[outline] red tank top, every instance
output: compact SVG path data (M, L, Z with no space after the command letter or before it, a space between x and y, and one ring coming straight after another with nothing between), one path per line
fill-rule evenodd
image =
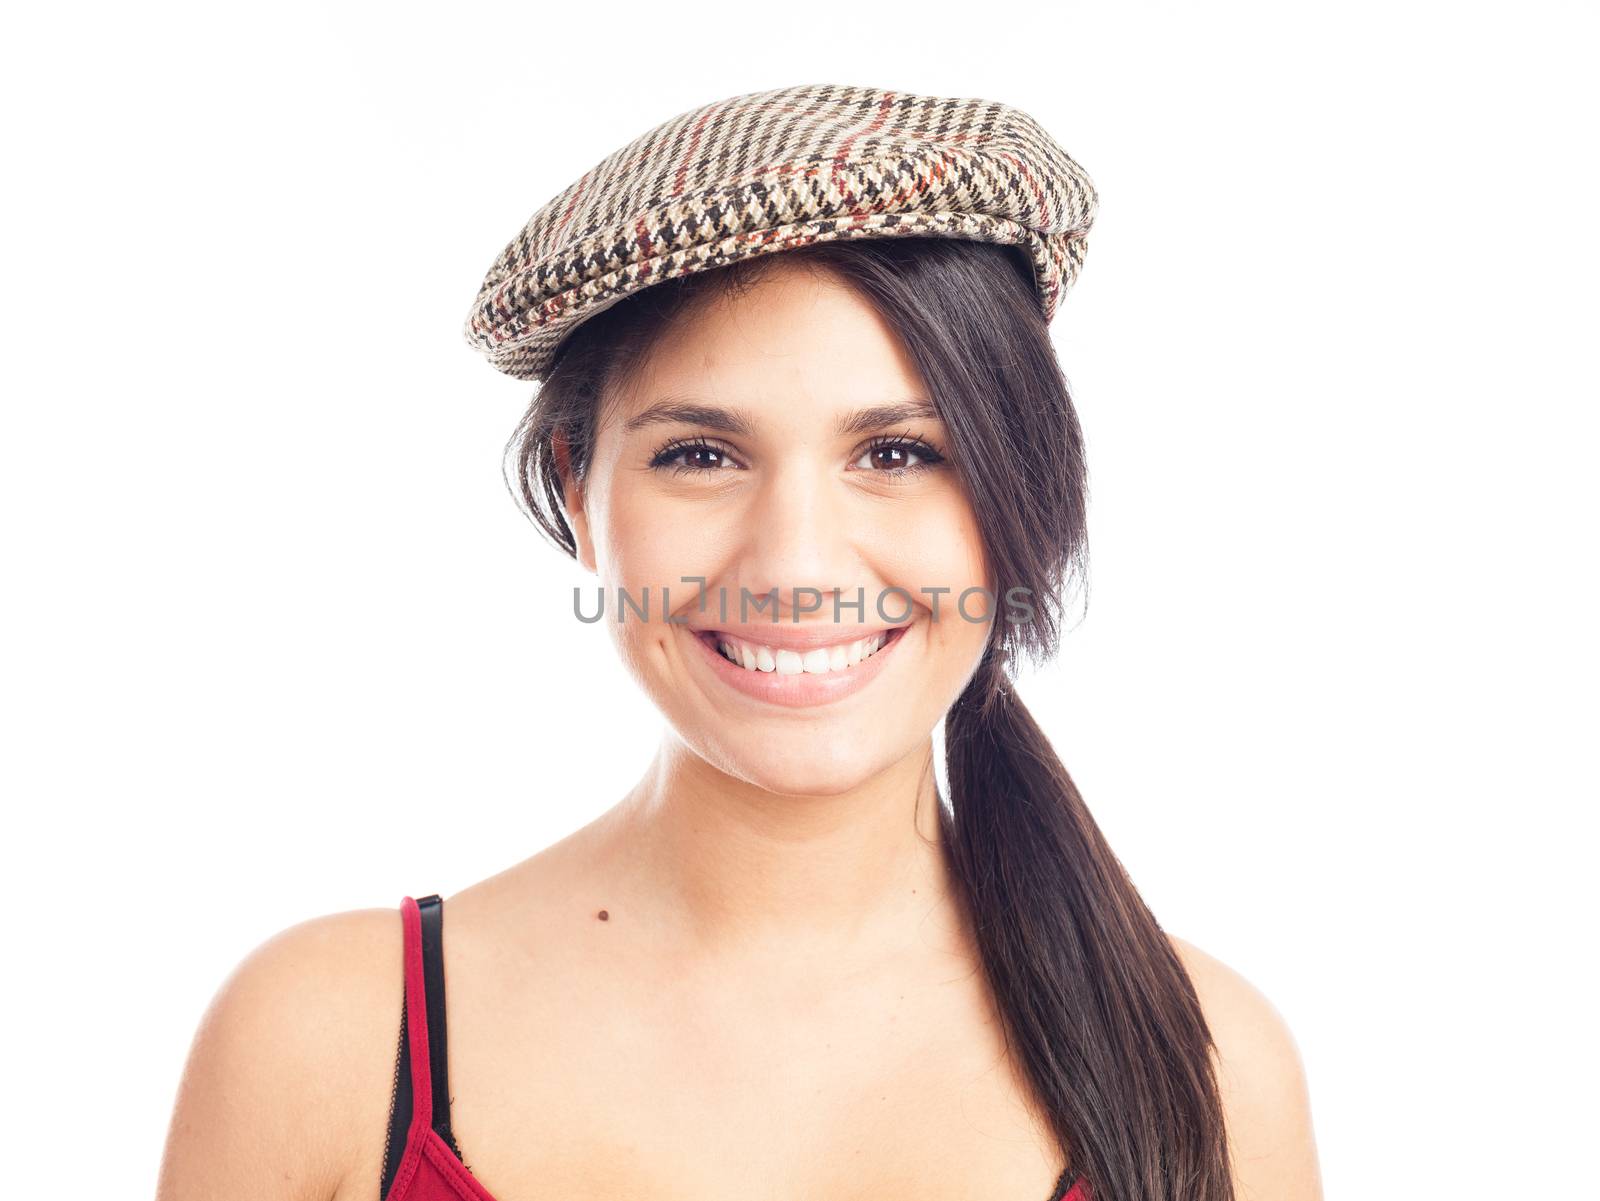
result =
M408 897L401 902L404 942L404 1001L393 1099L380 1195L383 1201L497 1201L465 1166L450 1127L442 949L442 900L436 895L418 901ZM1089 1201L1088 1185L1069 1168L1058 1179L1047 1201Z

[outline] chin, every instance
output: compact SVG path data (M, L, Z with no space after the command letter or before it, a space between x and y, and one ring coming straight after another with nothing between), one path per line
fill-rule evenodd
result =
M712 740L713 746L703 746L700 739L688 740L709 761L728 774L772 793L800 796L831 796L845 793L866 783L908 752L912 748L878 747L856 736L841 744L836 738L798 730L793 737L757 742Z

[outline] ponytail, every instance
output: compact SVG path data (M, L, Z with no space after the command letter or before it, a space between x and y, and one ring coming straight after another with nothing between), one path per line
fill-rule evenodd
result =
M1211 1040L1196 994L1169 941L1115 857L1045 735L1018 697L993 648L945 719L950 808L940 808L946 853L970 909L985 971L1004 1020L1008 1044L1049 1113L1057 1138L1095 1201L1233 1201L1220 1101L1209 1059Z

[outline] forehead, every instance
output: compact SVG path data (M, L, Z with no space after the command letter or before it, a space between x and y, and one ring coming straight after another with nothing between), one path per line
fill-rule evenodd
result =
M748 286L728 292L713 290L658 340L625 396L619 396L616 416L625 422L664 396L691 397L706 403L733 405L764 417L783 416L793 421L834 417L839 412L919 394L920 376L894 330L863 297L833 272L814 264L777 261Z

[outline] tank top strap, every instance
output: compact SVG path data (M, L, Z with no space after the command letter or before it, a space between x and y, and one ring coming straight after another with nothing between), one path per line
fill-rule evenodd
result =
M395 1091L391 1104L380 1195L387 1198L408 1147L422 1144L430 1129L438 1134L458 1159L462 1157L451 1128L444 971L442 949L442 897L432 895L420 899L404 898L400 905L403 931L403 1002L395 1074Z
M437 913L439 897L426 897L420 901L407 896L401 904L404 933L404 983L407 1054L411 1100L411 1126L420 1132L434 1124L433 1061L442 1049L435 1045L432 1010L438 1009L442 1018L442 996L436 1000L429 996L427 955L424 945L425 920L423 914L424 906Z
M436 894L419 899L406 898L402 904L405 923L405 980L407 1037L412 1051L409 1057L413 1099L412 1121L420 1130L431 1126L454 1150L455 1142L451 1128L445 981L442 948L442 898Z

